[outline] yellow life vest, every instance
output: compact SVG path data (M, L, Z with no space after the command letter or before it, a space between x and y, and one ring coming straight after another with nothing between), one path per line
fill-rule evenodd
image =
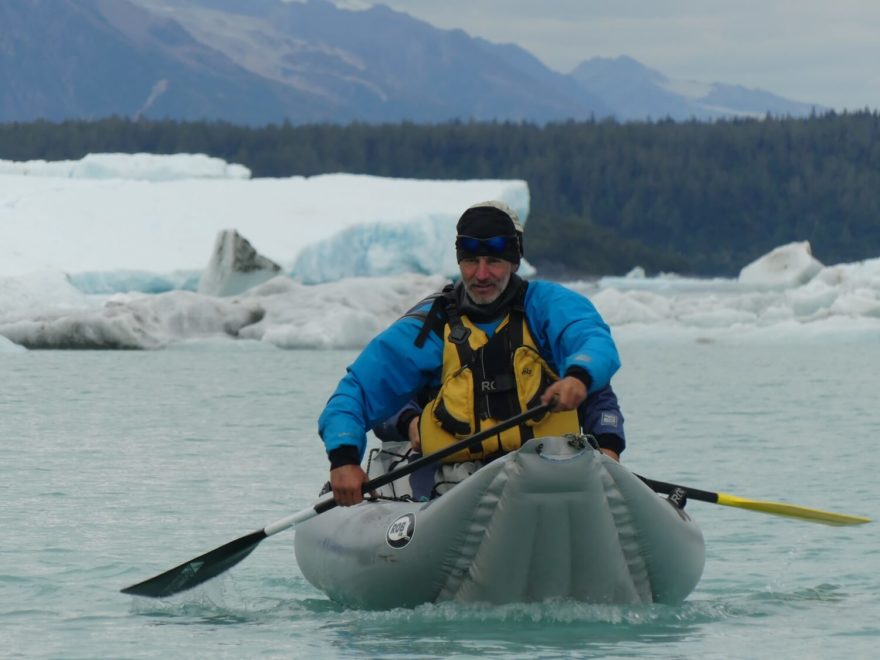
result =
M443 329L444 346L441 385L436 397L425 406L419 422L422 450L427 455L507 419L539 404L541 393L558 377L539 353L521 309L514 308L500 323L491 339L465 316L448 319ZM552 436L580 432L577 411L571 410L547 414L484 440L481 445L456 453L442 460L448 463L476 460L518 449L525 441L534 437Z

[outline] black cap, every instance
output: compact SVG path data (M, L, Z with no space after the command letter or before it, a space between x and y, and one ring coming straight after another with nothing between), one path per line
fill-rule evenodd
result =
M488 201L472 205L461 215L456 228L458 237L470 237L480 239L485 239L501 236L508 236L515 239L502 251L483 249L465 249L460 240L456 241L457 260L460 261L465 258L484 255L489 256L497 256L518 265L523 254L523 227L516 213L505 203L498 201Z

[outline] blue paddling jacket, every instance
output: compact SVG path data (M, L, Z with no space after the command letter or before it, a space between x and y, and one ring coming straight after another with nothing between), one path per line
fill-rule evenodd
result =
M443 356L443 339L434 332L428 333L422 346L415 345L432 300L427 299L416 308L422 315L410 313L398 320L374 338L348 368L319 418L319 432L328 453L345 445L355 447L361 459L366 449L366 432L394 415L422 390L439 387ZM539 352L557 374L565 375L580 371L588 373L589 397L607 387L612 376L620 367L619 356L608 326L587 298L556 283L537 280L528 283L523 303L525 317ZM503 318L503 313L495 322L478 325L491 334Z

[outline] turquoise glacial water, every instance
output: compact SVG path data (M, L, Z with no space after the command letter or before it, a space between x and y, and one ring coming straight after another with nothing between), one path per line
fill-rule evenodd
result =
M4 459L0 465L0 658L426 658L459 657L552 658L872 658L880 642L880 524L835 528L698 502L687 505L703 530L708 554L704 576L693 595L682 605L625 607L556 602L495 607L449 603L375 613L338 607L304 580L293 557L293 530L269 538L239 566L196 590L160 602L126 596L118 590L310 505L325 479L327 467L315 429L317 415L353 353L342 351L284 351L250 343L210 342L151 352L31 352L0 355L0 433ZM877 518L880 426L877 342L831 340L751 344L635 341L621 346L625 366L614 382L626 415L629 444L623 462L644 476L755 499L777 500Z

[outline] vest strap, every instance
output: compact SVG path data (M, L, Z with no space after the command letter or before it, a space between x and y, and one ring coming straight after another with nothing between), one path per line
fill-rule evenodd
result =
M434 294L431 306L425 314L421 328L414 342L415 346L419 348L423 347L432 329L436 329L438 324L442 327L442 322L437 318L439 311L443 304L443 299L441 294ZM421 313L411 311L403 316L420 317Z
M472 331L463 324L457 302L455 293L453 287L450 286L444 289L444 309L446 313L447 322L450 326L449 341L455 344L459 357L459 361L462 366L471 365L474 358L474 353L469 344L468 340Z

